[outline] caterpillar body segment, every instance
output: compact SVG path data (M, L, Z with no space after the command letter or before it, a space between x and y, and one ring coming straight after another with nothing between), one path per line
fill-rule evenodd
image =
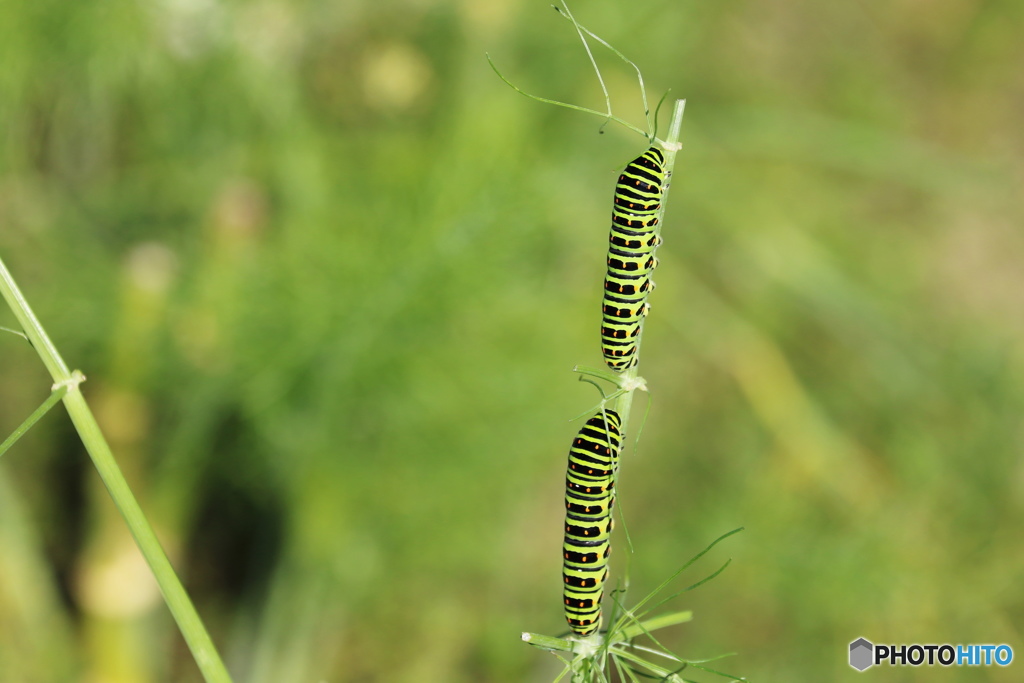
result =
M651 147L626 166L615 187L602 311L601 335L603 356L608 367L619 373L635 364L636 338L642 320L648 313L647 297L654 286L651 275L658 263L653 253L661 241L656 231L666 178L664 153L656 147Z
M572 631L581 637L594 633L600 625L601 600L607 575L607 564L610 551L610 535L614 524L611 515L614 502L614 479L621 440L620 419L615 411L605 410L590 418L577 435L569 452L566 482L566 512L563 548L563 597L565 616Z

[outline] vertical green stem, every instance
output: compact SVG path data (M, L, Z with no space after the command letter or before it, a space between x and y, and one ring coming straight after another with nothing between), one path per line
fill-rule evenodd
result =
M123 476L103 435L79 388L84 375L70 371L29 306L2 260L0 260L0 292L11 308L56 384L68 387L63 402L99 474L155 577L166 602L207 683L230 683L231 679L193 605Z
M686 100L676 100L675 103L667 137L661 144L665 158L666 180L660 210L658 214L657 232L660 237L663 219L671 183L671 176L674 166L676 155L681 146L679 141ZM617 399L615 410L620 415L624 440L627 430L635 389L630 389ZM628 387L632 387L639 376L639 359L641 342L646 321L642 321L636 340L636 346L635 357L637 362L622 373L622 383Z

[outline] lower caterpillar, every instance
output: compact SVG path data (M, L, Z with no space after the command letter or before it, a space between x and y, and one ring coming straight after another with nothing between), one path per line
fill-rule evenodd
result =
M563 598L565 615L572 632L586 637L599 629L601 613L600 603L608 573L607 566L610 549L610 533L613 525L611 513L614 502L613 486L621 438L619 414L610 410L604 410L588 420L577 435L569 452L566 482L566 512L563 548Z

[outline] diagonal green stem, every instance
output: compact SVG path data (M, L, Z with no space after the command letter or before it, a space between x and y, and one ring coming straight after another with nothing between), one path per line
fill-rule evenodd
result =
M65 385L55 386L49 397L0 445L0 457L13 445L66 394L69 386Z
M112 452L78 386L84 378L81 373L70 371L28 304L5 265L0 258L0 292L18 319L30 341L53 378L56 386L68 388L63 398L66 409L99 474L155 577L166 602L207 683L230 683L231 679L193 605L114 459Z
M600 112L593 109L554 100L534 95L521 89L506 78L498 69L488 54L484 55L499 78L517 92L527 97L541 102L591 114L596 115L607 120L614 121L648 138L649 134L619 117L612 115L611 112Z

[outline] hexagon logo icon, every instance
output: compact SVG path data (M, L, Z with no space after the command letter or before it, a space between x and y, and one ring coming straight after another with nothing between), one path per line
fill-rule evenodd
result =
M873 644L862 637L850 643L849 650L849 662L850 666L859 671L863 671L873 665Z

